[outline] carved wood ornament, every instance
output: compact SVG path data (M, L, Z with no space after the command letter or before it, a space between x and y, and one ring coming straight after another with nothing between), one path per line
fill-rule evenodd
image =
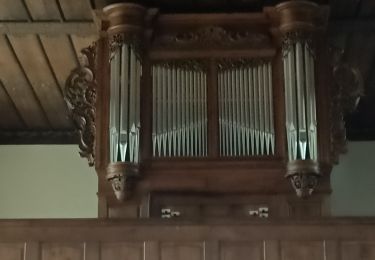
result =
M97 86L95 74L94 75L95 67L95 45L82 49L82 55L80 61L80 66L72 71L66 82L65 93L65 99L70 110L73 119L79 134L79 145L81 157L87 158L89 165L94 167L95 159L95 137L96 131L95 118L96 110L95 106L96 100L96 90Z

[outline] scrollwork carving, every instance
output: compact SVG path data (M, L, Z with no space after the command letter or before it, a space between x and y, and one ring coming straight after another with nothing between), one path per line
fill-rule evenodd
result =
M82 50L82 55L80 59L80 66L72 71L66 82L65 91L65 100L71 112L72 117L79 134L79 145L81 157L86 157L90 166L93 166L95 161L95 135L96 131L95 120L96 108L95 110L97 84L94 72L95 66L95 44Z
M240 45L246 46L247 48L256 47L262 47L270 45L270 38L266 34L249 32L236 32L228 31L223 28L215 26L201 28L196 31L162 36L155 41L155 46L169 46L167 47L176 46L182 47L186 46L217 47L229 47L234 46L238 47Z
M346 129L344 120L344 116L349 113L352 113L357 107L360 97L363 96L363 83L362 76L359 70L348 64L342 61L342 58L344 51L340 49L331 48L332 54L334 58L332 69L334 84L332 91L331 116L332 127L331 130L331 154L333 163L338 163L339 155L347 151L346 144Z

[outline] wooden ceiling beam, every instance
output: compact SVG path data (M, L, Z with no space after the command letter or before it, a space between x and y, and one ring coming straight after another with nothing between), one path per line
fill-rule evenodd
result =
M59 35L64 34L87 35L93 35L98 33L95 23L91 21L84 21L66 22L50 21L48 22L0 22L0 34L38 34Z

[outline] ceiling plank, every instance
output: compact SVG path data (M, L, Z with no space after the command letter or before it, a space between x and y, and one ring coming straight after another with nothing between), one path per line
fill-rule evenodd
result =
M33 35L25 35L21 36L9 36L10 41L12 44L15 52L21 64L25 71L27 77L35 92L38 97L48 119L51 124L53 129L67 128L71 127L71 121L68 116L67 107L63 99L62 91L57 85L56 79L54 78L46 56L37 36ZM54 47L58 50L59 46Z
M59 84L59 85L63 92L65 87L65 82L68 77L70 73L74 68L78 66L77 60L76 59L76 55L71 47L70 41L67 35L59 35L51 36L41 35L40 38L50 62ZM59 46L59 51L56 51L56 46Z
M28 20L28 16L26 11L23 5L21 0L0 0L0 21L9 21L13 20L26 21Z
M38 20L38 21L42 20L46 20L50 21L54 20L59 22L62 18L59 12L59 10L55 1L47 0L24 0L25 4L27 7L33 20Z
M8 94L9 94L17 109L26 123L28 128L36 129L43 128L45 129L50 127L46 119L43 114L43 111L33 91L30 87L27 80L14 55L5 36L1 36L0 39L0 78L3 82Z
M92 21L93 19L93 14L91 9L91 5L89 0L79 0L81 1L73 0L58 0L59 3L64 16L67 21L71 20L75 21L76 20L85 20Z
M0 113L0 129L20 129L25 127L26 126L19 114L15 106L7 92L1 80L0 83L0 102L1 106Z
M51 34L49 35L71 34L84 35L82 36L97 34L97 28L93 22L78 22L68 22L64 23L58 22L31 22L33 23L25 22L0 22L0 33L5 34Z

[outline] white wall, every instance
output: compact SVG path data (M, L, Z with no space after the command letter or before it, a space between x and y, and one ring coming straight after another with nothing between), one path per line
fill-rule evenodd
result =
M0 146L0 218L95 218L97 214L97 178L94 169L88 166L87 161L79 157L77 145L38 145L14 146ZM349 153L340 157L340 164L334 168L332 175L332 184L333 192L331 202L333 215L342 216L375 216L375 142L351 142L349 146Z
M333 192L331 199L332 215L349 216L375 216L375 142L352 142L348 144L348 153L340 157L340 163L333 169L332 176L332 186Z
M92 167L88 167L87 161L79 157L77 145L2 145L0 148L0 218L92 218L97 217L97 179L95 171Z

